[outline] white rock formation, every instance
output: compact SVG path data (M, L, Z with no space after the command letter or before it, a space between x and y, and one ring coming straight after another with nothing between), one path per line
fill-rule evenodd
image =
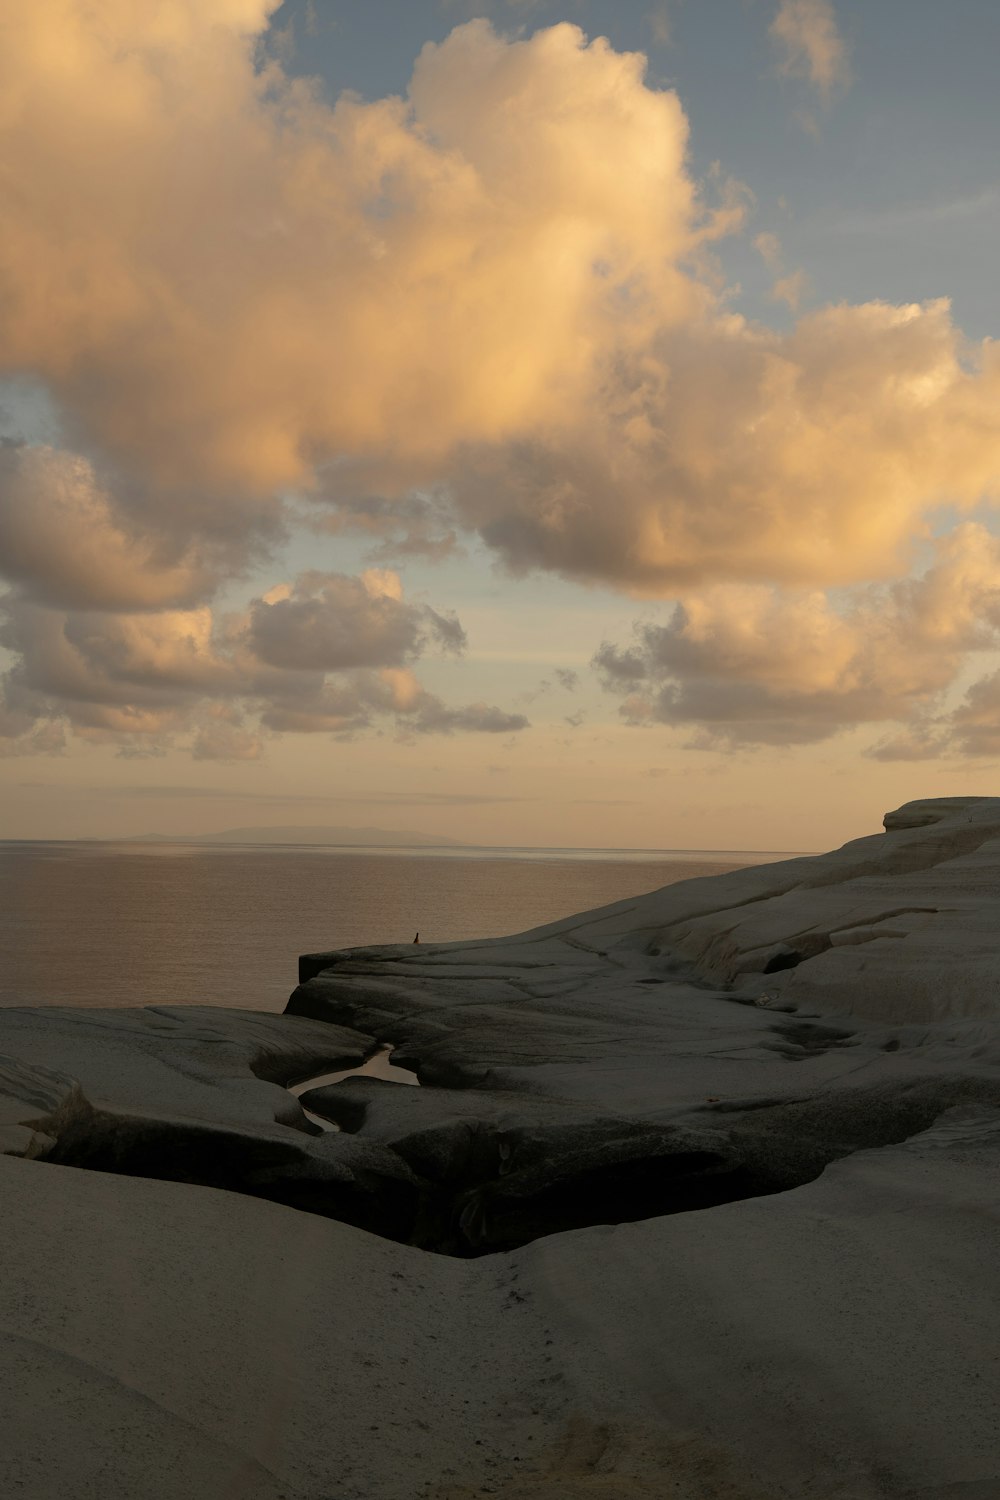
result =
M886 832L828 855L698 880L498 942L362 950L308 959L288 1017L181 1007L130 1012L0 1011L1 1330L0 1493L51 1500L474 1500L997 1500L1000 1322L996 1289L1000 1155L1000 798L915 803L886 818ZM282 1083L349 1066L388 1042L421 1079L417 1090L369 1076L309 1091L303 1101L341 1126L319 1136Z

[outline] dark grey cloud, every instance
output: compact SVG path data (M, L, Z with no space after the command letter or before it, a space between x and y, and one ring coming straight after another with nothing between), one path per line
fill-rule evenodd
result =
M405 603L398 595L380 590L376 574L374 578L312 572L300 576L288 598L253 600L247 631L247 643L258 659L274 667L335 672L356 667L401 666L417 659L431 640L451 651L462 651L467 641L458 618L441 614L425 605Z
M917 726L889 736L869 747L862 753L869 759L885 762L910 761L914 762L938 759L951 753L954 748L947 730L935 732Z
M1000 755L1000 673L993 673L979 680L969 688L963 701L950 716L948 729L964 755L977 758L995 758Z
M419 734L454 733L463 731L496 734L516 733L529 727L529 721L523 714L506 712L494 706L479 702L457 708L449 707L433 695L425 694L410 718L406 719L406 727Z

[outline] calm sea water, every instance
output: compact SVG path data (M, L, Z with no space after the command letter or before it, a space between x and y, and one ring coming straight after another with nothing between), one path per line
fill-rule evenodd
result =
M482 849L364 850L333 847L108 843L0 842L0 1004L129 1005L195 1003L281 1010L295 982L297 954L371 943L410 941L419 930L422 942L505 935L680 880L783 857L776 854L676 851Z

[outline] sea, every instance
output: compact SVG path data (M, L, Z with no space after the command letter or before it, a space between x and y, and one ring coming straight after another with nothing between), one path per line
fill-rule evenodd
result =
M507 935L679 881L791 856L771 851L490 848L370 848L305 845L238 845L187 843L0 841L0 1005L113 1006L203 1004L281 1011L296 981L298 954L379 943L446 941Z

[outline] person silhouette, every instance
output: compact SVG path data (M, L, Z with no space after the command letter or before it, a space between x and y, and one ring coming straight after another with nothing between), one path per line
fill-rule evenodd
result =
M413 944L419 944L419 930L415 935L413 940Z

